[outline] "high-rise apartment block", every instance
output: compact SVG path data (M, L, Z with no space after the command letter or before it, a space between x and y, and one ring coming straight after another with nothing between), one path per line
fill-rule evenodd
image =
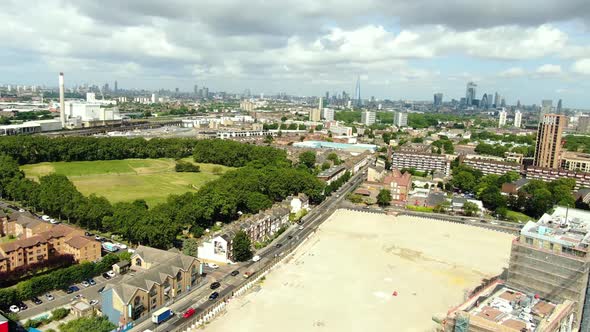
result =
M361 113L361 123L362 123L367 126L369 126L375 123L376 121L376 112L367 110Z
M506 125L507 116L507 112L506 110L502 108L499 112L499 118L498 127L500 128Z
M334 109L330 108L323 108L321 114L321 116L324 120L329 121L334 121Z
M393 124L399 128L408 126L408 113L404 112L395 112L394 115L393 120Z
M535 150L534 163L533 165L537 167L549 168L553 168L555 169L559 167L559 159L561 147L561 139L563 130L565 123L565 116L557 114L545 114L539 124L537 135L537 142Z
M518 110L515 111L514 120L514 127L519 128L521 127L522 123L522 113Z

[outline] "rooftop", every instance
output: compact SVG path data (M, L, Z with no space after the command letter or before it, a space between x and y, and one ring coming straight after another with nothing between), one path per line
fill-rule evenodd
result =
M527 236L560 244L566 247L575 248L578 250L586 251L590 242L590 211L575 209L567 209L564 207L557 207L552 214L545 214L536 222L529 221L521 230L521 234Z

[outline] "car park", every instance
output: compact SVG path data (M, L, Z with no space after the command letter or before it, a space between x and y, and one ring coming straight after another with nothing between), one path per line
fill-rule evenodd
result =
M196 310L194 308L190 308L183 314L183 318L188 318L195 314Z
M219 297L219 293L218 292L214 292L209 296L209 300L214 300L218 298Z
M239 271L237 270L233 270L235 271L232 271L230 275L232 276L236 276L239 275Z
M213 289L211 290L216 289L220 287L220 283L218 282L213 282L210 286L210 288Z
M11 305L9 308L9 310L13 313L18 313L20 311L19 307L15 305Z
M28 307L25 303L21 301L22 302L19 302L16 304L20 310L21 311L28 309Z
M34 304L39 305L43 303L42 300L41 300L37 297L32 297L31 300Z

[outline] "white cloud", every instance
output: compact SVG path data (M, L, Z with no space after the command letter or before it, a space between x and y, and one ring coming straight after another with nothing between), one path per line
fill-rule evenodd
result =
M562 70L560 65L549 64L545 64L541 66L540 66L536 69L536 73L538 74L545 75L554 75L561 74Z
M577 73L586 75L590 75L590 58L584 58L586 59L581 59L576 61L572 66L572 71Z
M498 76L506 78L510 78L524 76L526 73L524 69L520 67L512 67L508 69L501 72L500 72Z

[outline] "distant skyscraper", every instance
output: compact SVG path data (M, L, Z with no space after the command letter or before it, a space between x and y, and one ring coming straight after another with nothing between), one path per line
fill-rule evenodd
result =
M360 78L360 74L357 79L357 81L355 91L355 98L356 106L361 106L362 104L361 95Z
M118 83L115 79L114 86L114 92L118 92Z
M407 127L408 117L408 113L404 112L396 112L394 113L393 124L399 128L403 127Z
M514 122L514 127L519 128L521 127L522 121L522 114L519 109L515 111Z
M202 90L202 97L208 99L209 95L209 89L205 87ZM263 99L263 94L261 94L262 98L260 99Z
M501 102L500 97L500 95L496 92L494 96L493 106L495 107L499 107Z
M552 100L542 100L541 107L539 115L539 121L540 123L543 119L543 116L546 114L552 113L553 109L552 102Z
M491 93L487 93L488 102L486 106L487 109L495 107L493 106L494 102L493 97L494 99L494 95L490 92Z
M562 99L559 99L557 104L556 111L557 114L562 114Z
M560 155L562 134L566 119L563 115L555 114L544 114L538 127L537 138L537 142L535 150L534 161L533 165L539 167L558 169L560 163L559 157Z
M480 108L487 108L488 102L488 96L485 92L480 102Z
M521 108L521 103L519 99L517 102L517 103L516 107L519 108Z
M320 111L320 113L323 108L323 97L319 97L318 108Z
M198 95L199 89L198 91L198 86L199 85L195 84L193 90L194 94L197 95Z
M501 100L501 105L499 106L503 107L506 107L506 101L504 97L502 97Z
M499 120L498 127L500 128L506 125L507 113L508 112L504 109L501 109L499 113Z
M178 94L179 92L179 88L175 88L175 93Z
M433 102L434 107L438 107L442 106L443 96L443 94L441 93L435 93L434 96L434 104Z
M361 121L364 125L369 126L375 123L376 119L376 112L367 110L361 113Z
M467 106L471 106L472 105L476 95L476 91L477 85L473 82L469 82L467 83L466 92L466 104Z

